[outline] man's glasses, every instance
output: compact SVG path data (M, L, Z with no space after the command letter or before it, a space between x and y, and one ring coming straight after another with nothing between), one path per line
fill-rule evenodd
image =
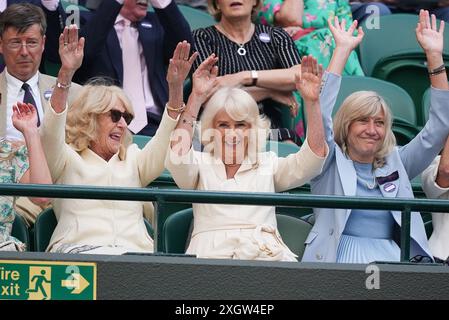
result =
M123 117L127 125L129 125L133 119L133 115L125 111L126 112L122 112L118 110L112 109L110 112L111 120L115 123L119 122L122 117Z
M28 50L30 50L38 48L40 46L40 42L37 40L31 40L24 42L23 42L16 40L12 40L12 41L6 43L7 48L11 50L18 50L22 48L24 46L26 46Z

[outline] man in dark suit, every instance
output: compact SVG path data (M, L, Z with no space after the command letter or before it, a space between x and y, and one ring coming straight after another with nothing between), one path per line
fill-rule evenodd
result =
M166 79L166 71L169 60L178 42L185 40L192 43L190 27L178 8L175 2L171 0L150 0L155 12L148 12L148 4L146 0L104 0L95 12L81 12L82 21L81 33L86 39L85 51L83 64L74 77L76 82L83 83L92 77L104 76L113 80L114 84L124 88L133 105L136 117L129 127L133 133L153 136L158 126L168 98L168 87ZM132 72L131 68L136 68L137 72ZM130 46L134 48L130 53ZM177 108L181 106L171 106Z

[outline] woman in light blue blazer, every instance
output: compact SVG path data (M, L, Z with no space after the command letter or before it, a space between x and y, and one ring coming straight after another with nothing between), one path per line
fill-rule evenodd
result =
M397 147L391 128L392 120L390 109L382 98L376 92L366 91L354 93L345 100L336 115L333 124L331 116L340 86L342 70L350 53L363 39L363 30L359 28L357 37L352 35L358 25L356 21L345 32L345 21L340 25L337 19L329 24L337 45L327 72L324 76L320 99L326 136L330 151L322 173L311 182L312 194L380 197L393 198L413 198L410 180L422 172L432 161L442 148L449 133L449 89L442 56L444 22L438 30L435 16L429 17L429 12L421 10L416 31L417 39L426 54L431 84L431 107L428 121L422 131L409 143L402 147ZM400 261L400 248L394 240L399 233L401 222L401 213L397 211L330 209L315 209L315 224L306 241L306 248L302 261L321 262L368 263L374 261ZM413 212L411 216L411 256L424 255L431 257L423 222L419 213Z

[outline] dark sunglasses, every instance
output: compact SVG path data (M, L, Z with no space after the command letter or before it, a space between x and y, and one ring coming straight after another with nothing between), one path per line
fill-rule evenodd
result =
M112 109L110 112L111 120L115 123L119 122L122 117L123 117L127 125L129 125L133 119L133 115L125 111L126 112L120 112L122 111Z

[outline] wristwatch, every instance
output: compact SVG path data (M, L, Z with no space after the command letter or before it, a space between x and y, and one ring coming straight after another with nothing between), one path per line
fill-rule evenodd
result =
M257 85L258 77L258 72L255 70L251 70L251 75L252 81L251 86L255 86Z

